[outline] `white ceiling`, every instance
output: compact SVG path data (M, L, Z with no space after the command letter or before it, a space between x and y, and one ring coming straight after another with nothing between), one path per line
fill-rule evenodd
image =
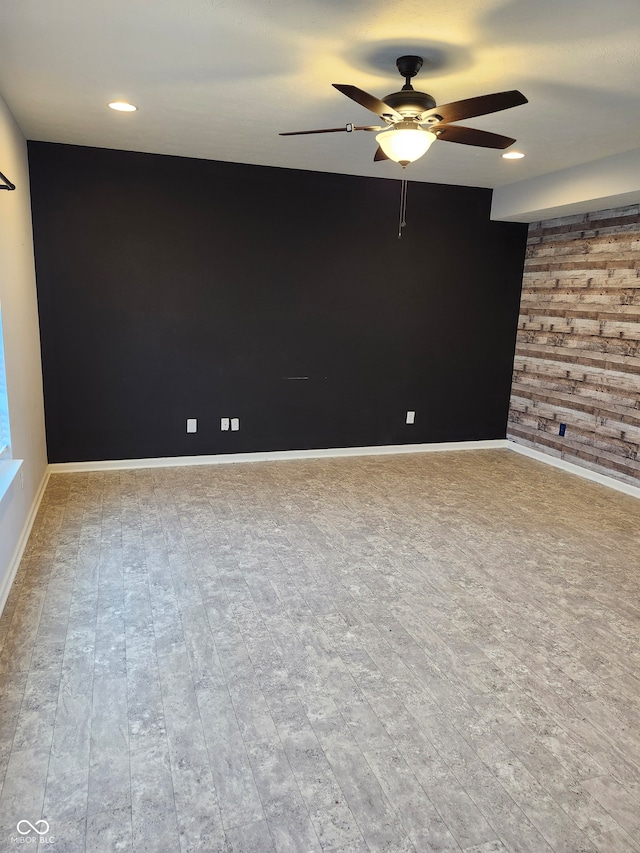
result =
M330 83L351 83L380 97L400 88L403 82L395 68L395 57L404 53L422 54L426 64L413 84L442 103L508 89L521 89L530 104L462 123L516 137L526 159L509 163L498 152L440 141L404 174L410 180L497 187L640 148L640 1L632 0L272 0L0 0L0 90L27 138L202 158L352 174L399 178L400 167L390 162L372 163L376 137L366 132L281 138L277 132L377 122L377 118L332 88ZM105 106L114 99L129 100L140 107L137 113L120 115Z

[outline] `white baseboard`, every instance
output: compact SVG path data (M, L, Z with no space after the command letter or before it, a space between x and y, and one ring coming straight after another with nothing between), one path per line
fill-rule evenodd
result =
M113 470L223 464L235 463L258 462L374 455L383 455L449 451L508 448L511 443L505 439L475 441L355 447L282 451L273 451L211 455L113 460L81 462L55 463L49 465L49 472L54 473L66 473Z
M27 543L30 534L50 476L49 467L46 468L42 480L33 501L15 549L8 566L8 570L0 583L0 615L2 614L7 599L22 559Z
M53 463L48 466L47 476L51 473L67 473L207 465L326 458L404 454L448 451L508 449L635 497L640 498L640 488L549 454L520 444L508 439L472 441L356 447L256 452L210 455L89 461L81 462Z
M529 447L510 440L508 440L509 449L557 468L632 496L640 499L640 488L618 480L613 477L605 475L561 458Z

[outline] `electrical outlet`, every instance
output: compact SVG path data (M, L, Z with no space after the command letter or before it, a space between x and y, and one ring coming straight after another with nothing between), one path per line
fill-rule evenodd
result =
M186 421L186 433L197 433L197 418L188 418Z
M237 431L240 429L239 424L239 418L235 417L231 419L231 430L233 431Z
M230 419L227 417L222 417L220 423L220 427L221 431L228 431L230 426Z
M406 416L406 424L414 424L415 422L415 411L407 411Z

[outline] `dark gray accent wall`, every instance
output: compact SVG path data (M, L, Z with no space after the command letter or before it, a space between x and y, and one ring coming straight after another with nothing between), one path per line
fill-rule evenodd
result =
M53 462L501 438L505 437L527 225L489 221L491 190L418 183L409 184L407 227L401 240L396 235L401 182L33 142L29 147L49 458ZM220 432L221 416L240 417L240 432ZM198 418L198 433L186 434L186 418ZM406 410L416 410L415 425L405 425Z

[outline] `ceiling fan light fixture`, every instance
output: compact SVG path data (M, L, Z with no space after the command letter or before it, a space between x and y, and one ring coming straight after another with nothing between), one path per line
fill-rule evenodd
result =
M525 154L521 152L517 151L509 151L502 154L503 159L511 160L515 160L524 158Z
M436 134L418 127L406 127L399 129L385 130L376 136L377 141L387 157L403 166L403 167L423 156L436 139Z

